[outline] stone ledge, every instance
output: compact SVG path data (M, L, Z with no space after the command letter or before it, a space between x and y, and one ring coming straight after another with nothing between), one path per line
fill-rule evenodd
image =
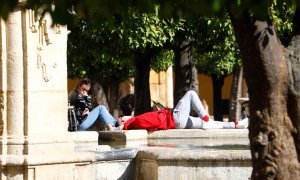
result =
M136 175L137 179L143 179L147 180L156 179L219 179L230 180L232 179L239 180L250 179L252 170L251 161L251 155L249 150L216 150L201 148L194 149L188 148L171 148L149 147L140 149L136 158L136 164L138 171L136 171Z
M207 146L211 145L234 144L249 144L248 133L248 129L210 129L206 130L200 129L172 129L168 130L152 131L140 130L133 130L111 131L88 131L70 132L71 136L78 148L80 146L84 147L89 146L93 148L99 145L107 145L117 147L135 147L143 145L159 145L174 144L178 145L185 144L203 145Z
M148 134L146 130L123 130L121 131L99 131L99 144L106 144L115 147L136 147L147 144L148 143L147 140Z
M76 145L76 151L86 151L94 155L93 168L96 173L95 177L102 179L146 179L144 180L160 179L248 179L251 175L252 168L251 163L251 154L249 148L248 129L211 129L207 130L199 129L172 129L170 130L165 130L149 132L145 130L100 131L73 132L71 133Z
M28 155L0 155L0 160L1 166L5 165L12 166L23 166L25 165L30 166L43 165L58 164L75 163L73 162L80 163L90 163L94 161L95 161L95 156L93 153L89 152L71 152L67 154L65 153L53 153L45 155L46 154Z
M173 139L188 138L248 138L248 129L210 129L206 130L200 129L171 129L167 130L152 131L142 130L133 130L111 131L85 131L69 132L69 133L75 142L97 142L98 138L104 140L112 140L110 139L119 140L130 140L153 139L170 139L175 138Z
M224 147L228 148L233 147L241 149L249 149L249 139L247 138L234 139L230 138L187 138L183 139L148 139L148 146L161 147L170 147L168 146L175 147L188 147L197 148L201 146L206 147L215 147L220 148Z
M146 130L122 130L120 131L99 131L99 139L102 140L140 140L147 139L148 135L148 134Z
M142 148L138 151L137 158L146 159L168 160L173 160L202 161L220 160L227 161L239 161L244 160L249 161L249 164L251 164L251 155L250 150L218 150L214 149L198 148L176 148L156 147L146 147Z
M248 129L210 129L206 130L200 129L170 129L168 130L151 131L143 130L133 130L111 131L99 131L99 138L102 139L124 139L128 140L145 139L161 139L159 138L168 139L176 138L174 139L187 138L248 138Z
M153 131L148 133L148 139L157 139L164 138L162 139L181 138L248 138L248 129L209 129L205 130L201 129L171 129L169 130Z
M98 144L98 139L99 135L97 131L77 131L75 132L69 132L70 136L72 137L73 141L75 141L76 144L85 143L94 143Z
M126 148L122 149L118 149L109 151L93 151L95 154L97 162L98 161L106 161L119 160L123 160L134 159L136 156L138 149L134 148Z

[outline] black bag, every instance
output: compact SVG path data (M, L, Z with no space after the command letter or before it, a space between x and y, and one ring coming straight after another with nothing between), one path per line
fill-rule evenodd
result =
M69 124L68 127L68 131L76 131L78 130L78 126L79 124L76 118L74 107L75 106L68 106L68 120Z
M161 110L168 109L164 107L160 102L152 100L153 102L153 111Z

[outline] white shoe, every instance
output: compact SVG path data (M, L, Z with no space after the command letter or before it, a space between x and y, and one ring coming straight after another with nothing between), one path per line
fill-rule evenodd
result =
M121 125L117 127L112 127L110 131L121 131L124 127L124 125Z
M238 124L236 126L237 129L244 129L248 128L249 123L249 119L247 118L244 119L240 121L238 121Z

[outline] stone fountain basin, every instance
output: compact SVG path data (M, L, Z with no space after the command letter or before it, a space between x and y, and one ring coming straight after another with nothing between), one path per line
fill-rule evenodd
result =
M102 132L78 132L76 136L76 146L78 151L88 151L94 153L96 161L94 165L95 178L100 179L180 179L248 179L251 175L252 167L249 146L248 129L211 129L207 130L197 129L175 129L171 130L150 132L143 130L134 130L114 132L100 131ZM89 134L90 138L84 138L85 133ZM94 139L94 142L90 139Z

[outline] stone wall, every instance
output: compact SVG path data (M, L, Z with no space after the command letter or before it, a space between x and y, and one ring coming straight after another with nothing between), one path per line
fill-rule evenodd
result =
M94 156L88 153L75 153L74 148L74 143L67 131L67 68L66 61L67 35L68 31L65 26L53 25L49 16L42 18L37 18L32 10L23 10L19 7L10 13L7 21L0 20L0 51L1 55L0 64L0 97L1 101L0 112L0 162L1 174L0 179L73 179L86 171L92 167L88 166L94 161ZM82 173L78 173L79 169L83 169Z

